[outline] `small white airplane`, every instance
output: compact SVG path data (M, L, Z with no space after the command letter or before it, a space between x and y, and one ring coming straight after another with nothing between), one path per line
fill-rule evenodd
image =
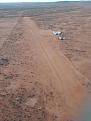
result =
M62 32L58 31L53 31L53 34L57 36L57 35L61 35Z
M53 31L53 34L59 38L57 39L64 40L64 33L59 31Z

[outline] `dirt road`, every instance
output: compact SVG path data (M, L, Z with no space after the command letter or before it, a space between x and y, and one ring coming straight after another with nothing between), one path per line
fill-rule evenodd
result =
M25 17L20 19L17 26L20 26L20 29L16 27L13 33L14 38L5 43L1 51L3 55L8 57L10 61L8 65L3 67L1 67L1 80L4 80L1 87L0 96L1 94L0 103L1 110L0 112L1 116L0 117L2 121L6 120L9 121L11 120L14 121L18 120L27 121L68 121L74 118L77 114L79 107L83 101L85 97L86 91L83 85L84 83L89 81L85 78L85 77L75 70L75 69L71 63L63 54L60 50L59 48L55 48L55 44L58 40L53 36L51 31L39 29L32 19L28 18L30 17Z

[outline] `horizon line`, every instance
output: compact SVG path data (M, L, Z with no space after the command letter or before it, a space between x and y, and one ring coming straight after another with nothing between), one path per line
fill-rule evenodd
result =
M15 2L16 1L12 2L0 2L1 3L46 3L59 2L91 2L90 0L65 0L67 1L63 0L61 1L47 1L43 2L39 1L35 2L25 1L21 2L23 1L19 2L17 1Z

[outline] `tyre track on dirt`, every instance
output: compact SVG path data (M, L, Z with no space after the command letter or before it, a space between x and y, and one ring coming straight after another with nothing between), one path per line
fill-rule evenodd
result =
M38 34L37 33L36 38L37 38L37 41L35 41L36 39L35 39L34 33L36 33L36 32L34 32L33 28L31 28L31 26L30 27L31 28L31 31L30 31L33 39L32 41L34 41L35 46L37 43L36 52L38 48L38 51L41 53L41 57L46 60L45 62L47 62L47 65L51 68L51 70L56 78L57 80L60 80L60 77L56 69L55 66L53 63L50 63L51 61L47 53L46 52L44 48L42 45L42 43L40 42L41 38L40 38L40 35L39 36L37 36ZM62 86L61 89L62 89L62 92L61 93L63 94L64 89L63 88L64 87L63 84L61 83L61 86ZM28 24L30 21L29 19L26 24ZM34 27L35 25L32 24L35 29L35 27ZM60 83L59 83L60 86ZM58 87L58 84L57 87ZM25 18L26 19L26 18ZM26 20L25 21L26 21ZM28 26L29 27L29 26ZM60 81L61 82L61 81ZM59 91L60 92L60 91Z
M82 82L86 81L86 78L85 78L77 72L76 72L74 68L71 64L65 56L64 58L64 56L60 51L60 54L54 50L50 47L45 38L42 37L42 30L39 30L35 24L32 20L29 20L29 18L24 18L26 25L27 23L28 28L31 28L30 32L31 34L31 39L32 37L34 42L35 40L35 44L36 42L38 47L37 49L36 47L36 52L37 50L39 48L41 55L42 58L45 59L47 64L51 70L51 71L53 75L56 79L54 82L52 82L56 92L58 92L62 95L66 102L65 107L66 105L66 110L68 113L70 109L71 108L72 108L71 113L73 113L72 109L73 110L75 110L80 103L82 102L79 102L83 99L85 91L84 87L82 86ZM68 107L69 109L67 109Z
M34 67L36 64L34 66L33 58L31 59L32 54L34 54L33 52L31 43L30 38L28 38L25 36L22 40L21 36L23 37L25 31L25 35L27 30L23 31L21 30L26 28L21 18L13 30L13 32L11 32L9 41L7 43L6 41L4 45L2 48L3 56L8 56L9 58L10 63L6 66L2 67L2 69L0 72L0 80L1 78L1 76L5 76L6 80L4 79L2 80L6 85L6 81L9 80L9 84L1 87L0 90L0 121L6 121L4 120L11 121L9 120L16 121L30 121L28 120L35 121L46 121L48 117L47 111L46 111L43 97L44 93L40 84L36 82L37 78L34 77ZM35 104L32 100L33 103L31 103L32 98L33 99L35 100ZM21 33L22 31L22 34L20 37L19 33ZM20 27L20 28L18 31L17 28ZM1 73L2 70L3 73ZM24 25L23 27L21 26ZM16 74L17 72L17 76ZM32 105L32 109L31 107ZM2 74L4 75L1 75Z
M23 17L18 20L18 21L10 36L11 37L9 41L4 44L3 49L4 54L8 56L11 60L7 68L3 68L3 69L7 74L11 73L12 78L10 77L12 79L9 79L10 83L5 89L7 93L4 92L5 97L1 98L5 101L1 103L3 104L2 109L4 108L4 116L2 112L2 121L6 118L7 120L8 121L12 119L25 121L29 120L34 121L46 121L44 120L51 121L61 121L59 120L66 121L72 119L77 112L79 110L77 110L81 103L85 95L85 90L80 81L84 82L84 78L77 73L74 69L70 62L66 59L62 52L59 53L59 51L54 49L49 43L50 38L48 36L49 31L42 30L37 27L34 21L33 21L28 17ZM40 99L38 101L36 100L36 105L32 108L30 108L31 102L31 100L36 98ZM10 112L8 118L6 108L7 106ZM20 113L19 114L19 118L17 112L19 108ZM15 104L12 108L12 103ZM15 74L17 77L13 78ZM26 107L26 104L28 104L28 107ZM18 27L20 27L19 31ZM52 40L54 41L54 37ZM45 35L46 37L43 36ZM16 74L17 71L17 76ZM18 108L17 107L18 104Z

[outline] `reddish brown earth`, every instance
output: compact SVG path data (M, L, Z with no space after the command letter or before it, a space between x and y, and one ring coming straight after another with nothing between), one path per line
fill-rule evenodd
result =
M87 91L84 85L89 83L89 80L76 70L72 64L64 55L60 49L58 42L58 40L52 35L52 31L51 30L47 30L39 29L37 25L28 17L22 17L16 19L14 28L8 38L8 40L3 43L1 48L0 49L0 56L8 59L8 63L1 65L0 66L0 121L68 121L72 120L73 121L74 119L77 115L78 111L82 104L85 97Z
M70 7L66 7L68 6L62 8L62 7L59 3L59 6L54 8L43 10L45 11L41 10L38 12L33 12L32 18L36 21L39 27L43 29L49 29L57 31L63 31L64 33L65 38L64 42L58 42L60 47L60 49L64 54L73 64L78 71L79 71L90 80L91 80L91 5L89 2L89 6L85 4L81 6L80 2L76 7L76 4L71 6L71 4L66 4Z

